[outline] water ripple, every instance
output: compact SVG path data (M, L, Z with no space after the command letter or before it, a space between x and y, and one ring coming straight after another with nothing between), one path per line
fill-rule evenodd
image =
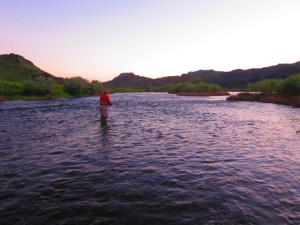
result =
M300 145L299 135L296 131L300 124L299 109L269 104L242 102L228 102L222 97L215 98L203 97L187 97L158 93L138 93L136 94L117 94L111 95L114 105L109 112L109 124L105 127L101 126L97 108L98 98L94 97L75 99L61 99L49 101L34 101L0 102L0 224L161 224L300 224L300 177L300 155L298 149Z

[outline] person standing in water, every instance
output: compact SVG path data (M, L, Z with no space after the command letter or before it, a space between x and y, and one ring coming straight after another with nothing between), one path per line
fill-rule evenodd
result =
M101 125L106 125L107 123L108 112L107 107L112 105L112 102L109 97L108 93L109 92L105 90L100 97L100 104L99 108L101 116Z

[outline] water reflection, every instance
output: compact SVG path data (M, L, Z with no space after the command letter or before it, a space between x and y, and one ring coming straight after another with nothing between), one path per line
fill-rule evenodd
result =
M107 124L103 125L100 121L100 134L102 146L104 149L108 147L111 147L112 143L111 128L111 126Z

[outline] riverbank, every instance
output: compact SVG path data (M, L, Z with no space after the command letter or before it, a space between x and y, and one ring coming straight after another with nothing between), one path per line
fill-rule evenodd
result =
M75 96L65 95L53 96L49 95L43 96L22 96L18 95L16 96L0 96L0 102L5 101L28 101L45 100L53 100L63 98L75 98L88 97L92 95L81 95Z
M287 105L295 107L300 107L300 96L286 96L274 93L269 94L265 93L252 93L247 92L243 93L239 93L238 95L233 95L228 97L227 100L230 101L256 101L266 103L271 103L278 104Z
M11 101L26 100L24 101L33 100L52 100L58 98L62 98L60 97L55 97L48 95L46 96L10 96L8 97L0 96L0 102L3 101ZM62 96L65 97L67 96Z
M175 93L179 96L227 96L231 95L227 92L177 92L179 93Z

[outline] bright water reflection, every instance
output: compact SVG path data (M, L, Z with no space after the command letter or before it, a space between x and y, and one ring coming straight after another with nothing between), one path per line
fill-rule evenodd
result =
M300 184L299 179L300 171L299 134L295 132L300 129L299 109L279 105L243 102L227 102L224 97L181 97L162 93L116 94L110 96L115 104L110 110L109 125L101 128L97 108L99 98L61 99L52 101L4 102L0 104L0 224L248 224L300 224Z

